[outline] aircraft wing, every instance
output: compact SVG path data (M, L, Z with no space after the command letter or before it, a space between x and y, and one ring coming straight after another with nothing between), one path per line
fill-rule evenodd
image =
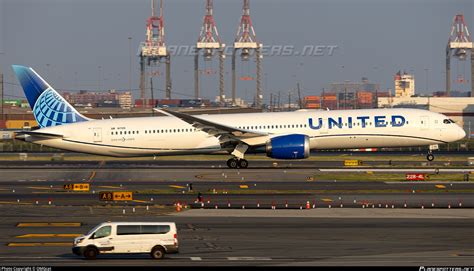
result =
M265 133L240 129L224 125L214 122L206 120L187 114L180 112L172 111L165 109L161 109L155 108L154 110L169 116L173 116L182 120L190 124L197 129L205 132L212 136L218 137L221 142L233 140L242 141L250 145L261 145L256 141L260 142L262 140L254 140L260 138L266 140L269 135L268 133Z

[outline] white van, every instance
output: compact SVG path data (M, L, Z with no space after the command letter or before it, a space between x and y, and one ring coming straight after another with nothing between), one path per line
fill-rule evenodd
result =
M108 222L102 223L95 227L86 234L74 239L73 253L80 256L84 256L87 259L95 259L98 254L102 253L106 254L131 253L150 253L151 257L155 259L160 259L164 257L165 253L179 253L178 247L177 230L175 223L171 222Z

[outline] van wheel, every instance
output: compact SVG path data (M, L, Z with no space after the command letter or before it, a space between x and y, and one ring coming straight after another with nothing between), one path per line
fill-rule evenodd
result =
M165 253L164 249L161 247L157 247L153 248L153 249L151 253L151 257L155 259L162 259L164 257Z
M86 248L83 254L86 259L91 260L96 259L96 258L98 254L98 250L95 248Z

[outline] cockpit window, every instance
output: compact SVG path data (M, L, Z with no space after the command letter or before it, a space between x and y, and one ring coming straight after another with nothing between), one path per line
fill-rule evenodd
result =
M445 124L450 124L451 123L449 119L444 119L443 122Z
M448 120L452 123L456 123L451 119Z

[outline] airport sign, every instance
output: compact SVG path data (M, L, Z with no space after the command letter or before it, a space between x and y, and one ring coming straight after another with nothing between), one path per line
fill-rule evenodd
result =
M102 201L128 201L133 200L133 192L123 191L119 192L99 192L99 199Z
M64 187L64 190L76 191L87 192L90 190L90 184L86 183L76 183L72 184L66 184L62 187Z
M362 161L358 160L344 160L344 166L358 166L362 165Z
M406 176L406 180L409 181L422 181L430 179L428 174L416 173L407 173Z
M131 192L113 192L113 197L114 201L124 201L133 200L133 193Z

